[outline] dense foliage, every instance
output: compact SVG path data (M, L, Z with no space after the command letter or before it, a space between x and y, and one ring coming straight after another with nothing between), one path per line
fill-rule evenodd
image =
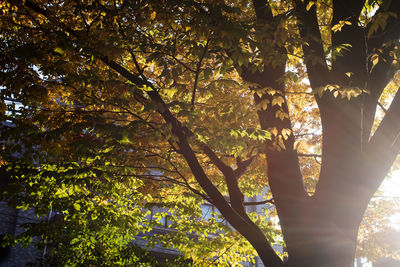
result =
M9 177L3 196L9 203L22 208L34 208L42 223L30 225L20 240L29 240L31 236L42 236L37 246L48 249L48 261L57 260L67 265L126 265L150 261L128 244L169 218L170 235L148 235L149 245L156 243L175 248L197 265L237 263L251 260L256 250L266 266L342 266L353 261L358 227L369 200L390 169L399 151L399 105L398 47L400 7L398 1L354 1L348 4L345 0L221 1L103 1L99 0L63 1L56 0L40 1L25 0L1 2L0 51L1 165ZM207 220L202 219L200 203L211 203L220 211ZM245 206L265 204L263 214L247 213ZM264 194L264 203L247 203L247 197ZM285 246L286 256L275 254L272 245ZM270 218L277 215L280 221L281 233ZM379 101L385 105L383 114L375 111Z

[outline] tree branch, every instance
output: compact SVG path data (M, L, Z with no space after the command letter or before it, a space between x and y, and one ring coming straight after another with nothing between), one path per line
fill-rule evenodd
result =
M208 146L204 144L199 144L204 152L210 159L213 163L222 173L225 179L226 184L228 189L229 197L231 201L232 207L237 212L244 218L246 219L247 215L243 205L244 200L244 196L239 187L233 169L222 162L218 157Z
M390 40L395 40L399 38L400 32L400 26L399 28L400 20L400 1L392 0L386 10L383 4L376 12L373 18L378 17L381 13L388 12L392 12L398 16L389 16L386 22L386 26L387 25L385 29L380 29L373 35L367 40L368 50L372 52L374 48L375 49L381 48L382 44ZM372 24L372 23L370 23L367 28L367 33Z
M214 151L213 151L204 143L199 142L199 145L200 147L203 151L210 159L213 164L224 174L230 172L228 171L232 171L232 168L228 166L216 155Z
M384 12L391 12L397 15L397 17L390 15L386 22L387 25L385 29L379 28L376 33L369 37L366 41L368 56L372 56L378 49L382 49L383 53L380 53L379 57L384 57L385 60L379 60L378 64L373 67L371 62L366 62L370 73L369 76L367 90L370 93L364 96L363 111L363 146L366 146L370 138L371 131L376 111L376 104L385 87L392 78L395 73L390 73L390 70L392 62L392 57L390 56L390 52L394 46L390 45L384 48L382 44L396 40L400 37L400 1L391 1L387 11L382 6L377 10L373 18L378 16ZM367 25L365 31L368 34L372 25L372 22Z
M400 90L399 88L396 93L388 110L387 111L385 116L372 137L368 145L369 150L373 148L380 149L378 150L385 149L390 150L396 147L394 145L397 141L400 131ZM396 154L399 152L395 150L391 152Z
M253 156L244 161L241 161L239 158L237 161L237 169L234 170L234 174L236 178L237 179L238 179L244 174L248 167L249 167L256 157L257 156Z
M228 220L230 224L244 236L245 236L258 252L264 262L270 262L276 266L281 266L282 262L270 245L262 232L252 221L242 217L236 210L231 207L219 191L208 178L195 155L187 140L187 131L176 118L172 115L167 106L163 101L158 93L150 82L144 81L140 78L132 74L124 68L115 62L103 57L102 61L121 75L135 84L149 86L152 90L147 92L149 96L156 105L157 110L167 123L170 123L172 127L172 133L178 138L180 150L193 174L199 184L210 198L210 202L215 206L216 206L223 216ZM260 239L260 235L265 238Z
M364 94L363 99L363 103L362 116L363 114L362 123L362 139L363 149L369 141L373 124L375 119L376 109L377 104L379 105L378 101L384 89L388 83L391 79L389 72L391 67L392 59L387 58L386 63L384 60L380 60L377 65L376 64L369 76L367 84L367 88L368 94Z
M147 86L150 90L146 91L149 97L154 104L158 113L162 116L166 123L172 124L171 125L173 135L177 137L180 150L196 180L210 198L211 203L215 205L221 213L235 229L239 231L253 246L257 251L264 262L272 265L270 266L282 266L282 262L273 249L265 237L262 231L256 225L241 217L227 202L223 196L208 178L200 164L187 139L188 135L185 127L182 127L181 123L174 117L152 83L140 77L141 75L134 75L125 68L114 61L105 56L94 55L99 57L102 62L138 87ZM79 40L79 36L72 30L50 16L37 5L29 0L26 0L22 5L30 6L45 16L55 25L70 33Z
M257 205L262 205L267 203L274 204L275 204L274 200L272 199L269 199L262 201L246 202L242 203L246 206Z
M363 186L367 190L367 197L372 197L373 193L377 190L379 186L386 176L394 162L400 151L400 89L398 89L396 94L393 99L392 102L383 119L363 152L363 164L365 172L363 179L361 182Z
M325 57L325 53L323 48L322 39L318 24L316 5L314 4L308 11L306 8L310 0L303 1L295 0L295 10L297 17L297 21L301 38L305 41L302 45L303 52L309 80L310 80L311 87L315 89L325 85L329 80L329 72Z

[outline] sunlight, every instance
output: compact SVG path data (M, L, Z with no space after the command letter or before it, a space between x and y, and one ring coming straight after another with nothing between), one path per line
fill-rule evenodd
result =
M380 188L385 194L385 196L392 197L400 198L400 170L398 170L389 175L387 179L385 179Z
M398 171L395 171L390 175L386 178L378 190L382 192L382 197L388 198L399 199L400 199L400 170L396 170ZM400 212L392 216L392 226L398 229L400 229ZM398 208L400 211L400 206Z

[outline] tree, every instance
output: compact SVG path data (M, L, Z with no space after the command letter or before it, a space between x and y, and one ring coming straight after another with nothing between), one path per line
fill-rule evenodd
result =
M23 108L9 106L4 116L26 131L36 161L56 164L74 162L95 172L94 177L135 177L144 180L142 189L166 203L171 195L199 197L213 204L227 221L252 245L266 266L351 266L354 261L358 228L369 201L389 171L398 154L400 145L400 93L397 80L400 1L377 1L263 1L39 1L26 0L21 2L9 1L2 4L1 37L2 100L12 98L21 102ZM278 214L288 256L285 262L276 254L260 226L245 211L244 195L260 192L265 185L269 188ZM392 100L382 119L375 113L381 96ZM18 143L8 142L7 151L15 151Z

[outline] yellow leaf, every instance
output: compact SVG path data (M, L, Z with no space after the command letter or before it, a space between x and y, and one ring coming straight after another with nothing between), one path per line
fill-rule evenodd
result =
M372 65L373 63L372 67L374 67L379 61L379 56L376 54L375 53L372 57Z
M279 105L281 108L282 104L283 102L284 104L284 100L283 97L279 96L277 97L276 97L272 100L272 104L273 106L275 105Z
M154 11L153 11L150 16L150 19L153 20L154 20L156 16L156 12Z
M75 210L79 211L81 207L80 206L79 204L75 203L73 205L75 209Z
M276 94L276 90L275 90L271 88L267 88L267 91L269 95L274 96Z
M54 49L55 52L61 55L65 54L64 53L63 49L59 47L58 47Z
M343 25L339 24L337 24L333 26L332 29L333 32L340 31Z
M277 136L278 132L277 128L275 127L274 127L269 130L271 133L272 134L275 136Z
M339 92L337 91L336 90L333 94L335 98L338 96Z
M315 3L314 1L311 1L307 4L306 9L308 12Z
M341 31L342 27L345 25L351 25L351 22L347 21L345 21L341 20L340 22L339 20L339 23L333 26L332 29L333 32L340 31Z
M262 109L266 110L267 108L268 103L269 105L269 100L267 99L265 100L263 100L262 103Z
M287 140L291 133L291 130L286 128L284 128L281 130L283 138L286 140Z
M276 110L275 117L281 119L279 120L284 120L285 118L289 118L289 117L287 113L280 110L278 110L277 112Z

